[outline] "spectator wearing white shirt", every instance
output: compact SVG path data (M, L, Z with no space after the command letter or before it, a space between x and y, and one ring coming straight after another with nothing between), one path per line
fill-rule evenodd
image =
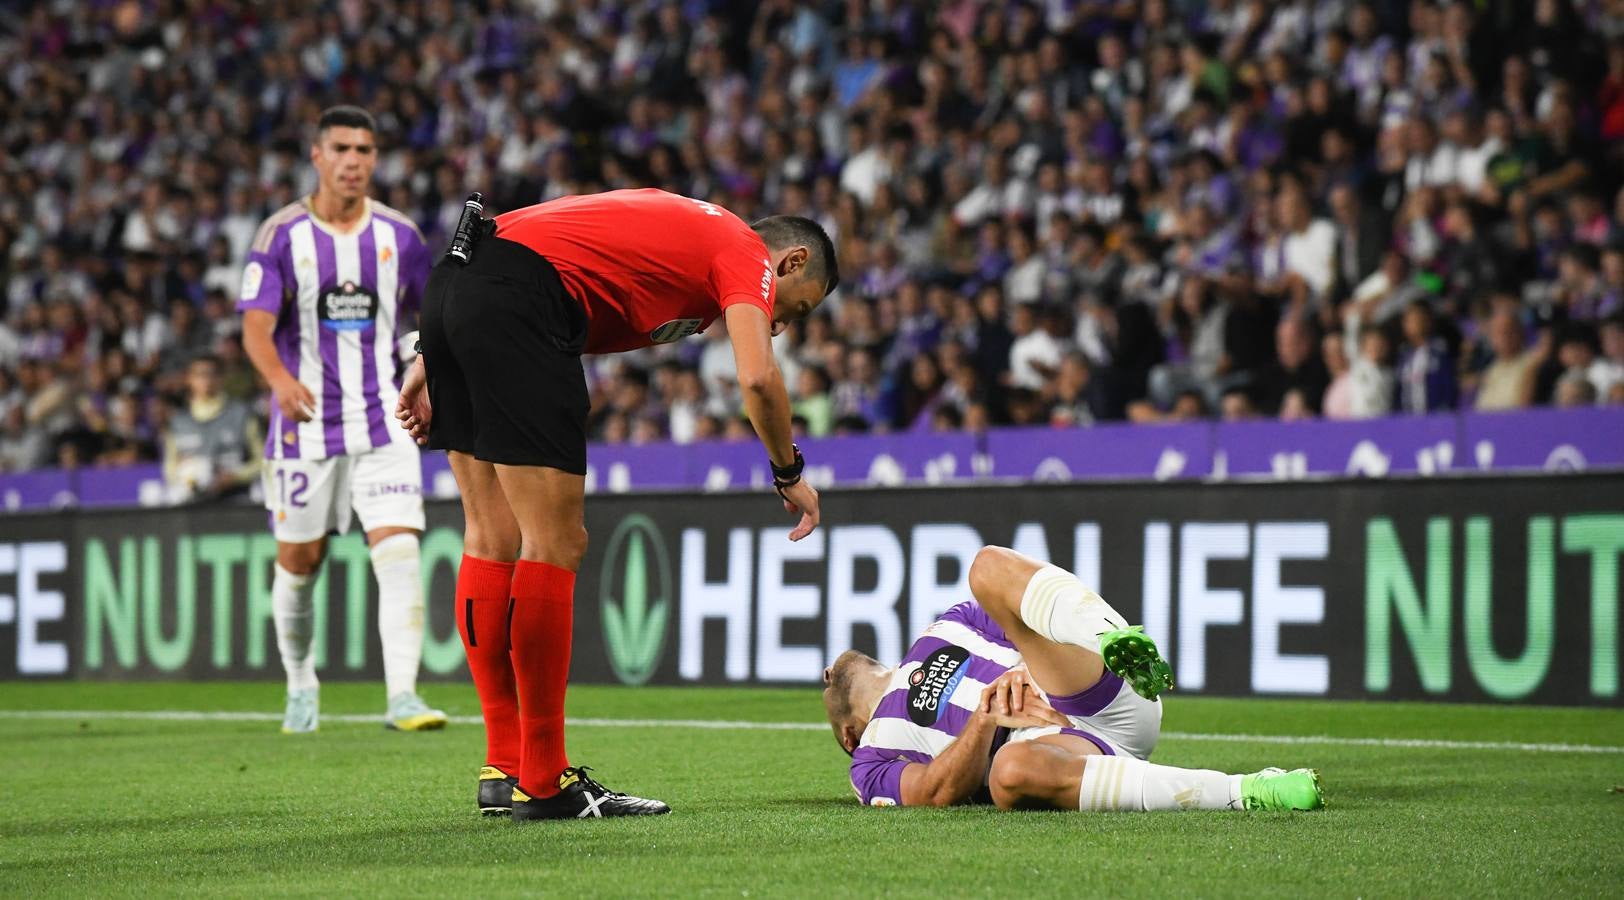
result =
M890 178L892 172L881 142L873 140L865 120L859 118L851 123L847 130L848 157L840 173L840 186L843 191L853 194L866 207L872 204L879 183Z
M1600 336L1602 349L1601 370L1605 384L1602 387L1602 398L1607 398L1615 387L1624 383L1624 314L1604 320L1600 328Z
M1018 304L1013 309L1011 317L1011 330L1014 336L1009 358L1010 387L1039 392L1043 387L1046 379L1056 373L1064 354L1064 345L1040 325L1037 311L1032 304Z
M1407 190L1413 191L1423 187L1440 187L1454 184L1458 180L1459 150L1452 144L1440 141L1432 122L1423 116L1415 115L1404 124L1404 140L1407 157L1404 173L1404 183Z
M1387 415L1392 410L1395 387L1395 375L1389 363L1390 349L1387 337L1380 328L1367 327L1359 334L1359 354L1351 362L1349 370L1351 384L1349 412L1352 419L1365 419Z
M1457 148L1454 183L1474 198L1481 194L1487 181L1489 161L1505 147L1504 140L1492 133L1485 133L1482 120L1475 110L1464 108L1451 113L1444 121L1444 133L1450 144ZM1491 114L1502 123L1507 121L1502 111Z
M1011 227L1008 234L1007 245L1012 264L1003 277L1003 290L1007 301L1018 306L1040 302L1043 298L1047 263L1044 257L1036 253L1031 233L1025 227Z
M953 207L953 218L962 226L971 227L989 219L1013 216L1023 217L1031 213L1034 198L1031 186L1021 179L1010 174L1008 162L1001 152L989 152L985 158L982 180Z
M1611 387L1613 379L1613 368L1609 361L1598 353L1596 331L1587 323L1570 323L1558 347L1558 361L1564 371L1562 378L1582 380L1588 383L1595 397L1605 397Z
M1291 186L1282 190L1279 196L1279 216L1284 228L1283 245L1284 267L1288 278L1294 276L1307 286L1310 300L1315 306L1327 296L1336 274L1334 266L1337 238L1335 226L1328 220L1313 217L1306 194L1300 187Z

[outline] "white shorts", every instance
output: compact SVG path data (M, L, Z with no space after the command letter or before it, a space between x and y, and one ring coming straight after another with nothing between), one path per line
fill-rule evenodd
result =
M1159 701L1145 700L1114 676L1107 674L1104 683L1088 694L1115 683L1117 690L1113 697L1100 697L1089 707L1104 705L1089 715L1080 715L1064 710L1074 727L1063 729L1057 726L1029 727L1012 730L1007 743L1015 743L1055 734L1073 734L1089 739L1105 753L1147 759L1159 740L1163 707Z
M425 526L420 453L414 445L406 442L396 442L364 453L317 460L289 459L267 459L263 479L266 507L270 511L273 534L280 543L304 543L316 541L333 532L347 533L353 513L359 516L363 532L387 526L423 530Z

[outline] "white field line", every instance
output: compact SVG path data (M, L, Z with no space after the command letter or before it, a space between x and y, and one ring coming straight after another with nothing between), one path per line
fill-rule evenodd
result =
M1397 738L1207 733L1163 731L1161 739L1204 742L1373 747L1389 749L1471 750L1546 753L1624 754L1624 746L1583 744L1444 740ZM41 720L101 720L204 722L278 722L281 718L274 713L251 712L168 710L146 711L108 710L0 710L0 719ZM685 719L653 719L569 718L570 726L624 728L654 727L711 730L828 731L824 723ZM375 715L323 714L323 722L382 725L382 717ZM451 724L481 725L482 719L472 716L452 716Z

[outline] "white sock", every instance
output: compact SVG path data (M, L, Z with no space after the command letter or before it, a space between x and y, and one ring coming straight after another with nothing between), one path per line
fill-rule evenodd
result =
M391 698L402 692L415 692L424 636L424 603L421 588L419 537L411 532L388 536L370 548L370 556L380 595L378 621L387 696Z
M1087 757L1079 795L1079 809L1083 811L1150 811L1196 809L1219 810L1238 810L1243 808L1241 800L1241 776L1210 770L1193 770L1153 764L1135 758L1103 755Z
M1087 589L1073 574L1054 566L1045 566L1033 575L1022 596L1019 610L1022 621L1039 634L1053 641L1082 647L1096 653L1100 650L1099 635L1105 631L1127 627L1126 620L1095 592Z
M288 691L316 688L318 684L312 651L313 635L313 603L314 575L298 575L287 570L278 563L275 567L271 589L273 617L281 658L286 674Z

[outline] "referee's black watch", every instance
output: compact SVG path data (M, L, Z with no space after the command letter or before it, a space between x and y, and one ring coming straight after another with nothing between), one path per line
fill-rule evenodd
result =
M800 482L805 464L804 456L797 445L791 444L794 455L791 463L781 467L769 459L773 474L775 488L782 498L785 490Z

